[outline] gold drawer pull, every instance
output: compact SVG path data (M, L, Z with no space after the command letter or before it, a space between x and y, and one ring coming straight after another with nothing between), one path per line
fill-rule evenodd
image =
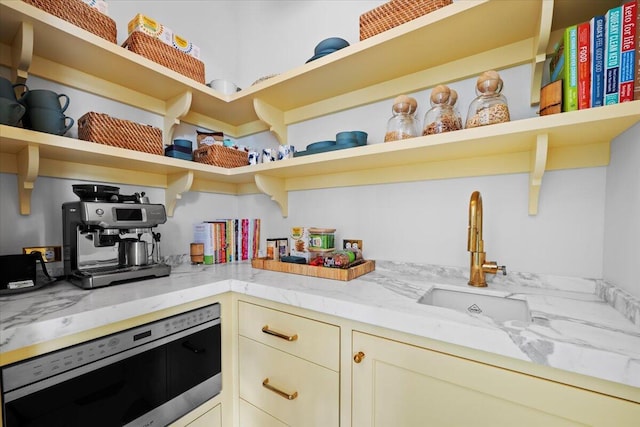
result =
M298 396L298 392L296 391L291 394L289 394L285 392L278 389L270 384L269 383L269 379L265 378L262 383L263 387L264 387L288 400L293 400L297 398Z
M292 335L288 335L269 329L269 325L265 325L262 329L262 332L288 341L295 341L299 338L297 334Z
M355 363L361 363L365 357L365 353L361 351L360 351L354 355L353 359Z

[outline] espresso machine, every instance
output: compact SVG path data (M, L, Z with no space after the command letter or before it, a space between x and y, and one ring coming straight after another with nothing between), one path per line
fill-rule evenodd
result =
M169 275L172 268L161 261L160 250L160 234L153 231L157 225L165 223L167 218L164 204L151 204L143 192L130 195L120 195L118 187L102 185L73 185L73 192L80 197L80 201L70 202L62 204L64 273L68 280L81 288L90 289L125 282Z

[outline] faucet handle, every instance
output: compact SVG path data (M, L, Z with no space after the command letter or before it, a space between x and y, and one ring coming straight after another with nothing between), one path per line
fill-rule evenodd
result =
M502 271L503 275L506 276L507 274L507 269L506 265L501 265L503 266L497 266L497 270Z
M490 261L487 262L485 262L482 266L482 270L486 273L493 274L497 274L498 271L502 271L503 275L507 276L507 269L506 265L498 266L496 262Z

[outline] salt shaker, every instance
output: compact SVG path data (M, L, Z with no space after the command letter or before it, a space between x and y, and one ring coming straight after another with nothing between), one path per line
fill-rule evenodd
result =
M456 91L451 89L445 85L438 85L432 90L430 98L431 107L424 116L424 124L423 135L430 135L462 129L462 124L460 115L455 107L458 95Z
M404 95L400 95L394 99L392 110L393 115L389 120L387 126L387 131L384 142L387 142L416 137L419 136L419 128L415 113L417 109L417 102L414 98Z
M470 103L466 124L466 128L470 128L498 123L511 121L506 97L501 94L503 86L503 82L499 75L496 71L491 70L483 73L479 76L476 86L476 93L478 96Z

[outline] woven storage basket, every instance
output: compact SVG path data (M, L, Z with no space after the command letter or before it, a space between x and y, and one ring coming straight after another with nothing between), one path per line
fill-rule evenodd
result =
M452 0L392 0L360 16L360 41L370 37L427 14L452 3Z
M163 155L163 149L162 132L160 129L126 120L114 118L106 114L92 112L88 112L78 120L78 133L79 139L117 147L129 149L154 154Z
M205 78L204 63L201 61L153 37L138 31L134 31L129 36L122 46L135 53L197 81L204 84Z
M95 9L89 6L80 0L23 0L24 2L34 6L48 13L58 17L113 43L117 43L117 33L116 24L114 20Z
M193 155L194 161L220 167L231 168L248 165L248 153L243 150L238 150L218 145L210 145L208 146L204 146L194 150Z

